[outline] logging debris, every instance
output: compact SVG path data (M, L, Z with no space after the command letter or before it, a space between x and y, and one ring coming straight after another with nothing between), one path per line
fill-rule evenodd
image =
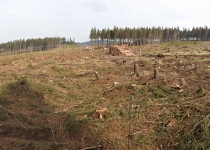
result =
M162 58L166 57L161 53L160 52L157 56L157 57Z
M119 55L130 56L134 56L134 55L129 49L127 45L118 46L114 45L112 45L109 50L108 55L119 56Z
M101 108L103 107L101 107L97 109L96 110L92 116L92 117L96 117L102 119L103 119L103 116L105 112L107 109L106 107Z

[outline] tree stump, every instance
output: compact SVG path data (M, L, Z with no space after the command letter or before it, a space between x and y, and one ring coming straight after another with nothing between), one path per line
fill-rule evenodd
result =
M188 86L184 78L180 78L179 80L180 82L180 86L185 87L187 87Z
M172 50L173 49L169 48L168 52L171 52Z
M140 49L139 51L139 57L143 56L142 55L142 51Z
M134 63L134 76L135 74L138 78L139 75L139 72L138 67L136 63Z
M88 59L88 57L85 57L85 61L89 60Z
M94 72L96 79L97 82L99 79L98 73L96 71Z
M157 79L158 77L158 69L154 69L154 79Z
M107 109L106 107L102 107L104 108L100 108L96 110L94 114L92 114L92 117L96 118L95 117L102 119L103 119L103 117Z

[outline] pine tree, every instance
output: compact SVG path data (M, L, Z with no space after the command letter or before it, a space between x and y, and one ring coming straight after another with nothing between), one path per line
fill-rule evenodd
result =
M101 36L101 33L99 29L97 31L97 35L98 47L99 47L100 40Z

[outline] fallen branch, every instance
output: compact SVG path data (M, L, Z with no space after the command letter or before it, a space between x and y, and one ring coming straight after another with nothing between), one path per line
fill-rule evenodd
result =
M130 122L129 120L126 124L127 125L124 125L121 129L121 130L127 126Z
M86 108L90 106L94 106L98 103L100 102L98 101L96 101L96 102L88 104L84 106Z
M135 143L132 139L131 141L132 143L138 146L140 146L140 144L136 142Z
M210 117L210 114L208 115L203 119L195 124L192 130L188 131L190 132L194 131L197 126L201 123L207 118Z
M89 150L93 149L100 148L103 146L101 145L96 145L98 146L87 147L79 150Z
M9 110L9 111L13 116L16 121L26 130L29 131L21 122L17 119L13 113Z
M9 113L9 114L13 114L12 115L17 122L26 130L29 131L16 117L14 114L14 113L11 112L11 110L7 110L6 108L1 107L1 106L0 104L0 108Z
M126 136L130 136L130 137L135 135L138 134L142 133L144 131L137 131L139 132L135 132L128 135Z
M77 104L69 107L68 106L65 110L64 108L62 111L53 112L55 113L58 113L65 112L72 108L79 107L77 106L81 104L85 101L82 101Z
M166 107L164 107L160 112L158 115L158 116L161 115L163 111L164 111Z
M52 127L50 123L51 133L52 133L54 142L57 147L58 147L58 143L56 142L54 134L54 129L53 131ZM49 122L50 122L48 119L46 120Z
M116 87L113 87L103 92L103 94L107 93L107 92L111 91Z
M182 128L177 131L174 135L176 135L176 138L177 136L180 132L181 131L184 129L184 125Z
M206 98L210 93L210 92L208 93L204 96L198 99L197 99L190 101L185 102L188 104L197 102L203 100L203 98Z
M181 107L177 104L156 104L151 106L157 106L170 107L176 107L180 108Z
M113 85L107 90L102 93L104 94L108 92L111 91L116 88L116 86L120 83L118 82L113 82Z
M57 63L59 64L55 64L58 65L71 65L67 63Z
M107 121L109 121L116 117L117 115L114 116L106 120Z

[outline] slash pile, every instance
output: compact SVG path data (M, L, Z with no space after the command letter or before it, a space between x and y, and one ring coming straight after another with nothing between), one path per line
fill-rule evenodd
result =
M129 50L129 49L127 45L118 46L114 45L112 45L109 50L108 55L118 56L118 55L133 56L135 55Z

